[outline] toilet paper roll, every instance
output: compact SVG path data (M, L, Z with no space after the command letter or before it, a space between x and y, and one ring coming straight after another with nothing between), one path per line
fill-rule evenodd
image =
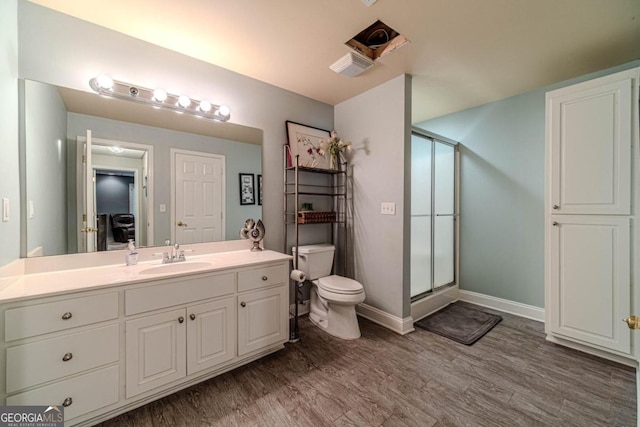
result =
M290 278L295 281L300 283L304 282L306 278L306 274L302 271L298 270L295 270L295 269L291 271Z

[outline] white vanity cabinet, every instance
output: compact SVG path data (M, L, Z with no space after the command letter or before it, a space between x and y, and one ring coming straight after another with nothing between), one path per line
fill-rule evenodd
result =
M118 292L108 292L82 297L55 298L31 301L4 309L4 347L2 357L6 366L4 387L5 405L41 405L45 402L65 406L65 419L73 419L96 410L110 407L119 401L120 328L118 321ZM89 391L97 383L101 385L99 390Z
M0 359L3 374L0 378L0 405L65 405L65 425L92 425L257 359L282 348L288 337L288 277L290 256L267 251L260 255L244 255L228 268L220 267L205 271L157 276L153 279L132 273L137 268L124 270L128 280L116 280L96 289L84 289L46 297L21 298L8 302L0 301L0 331L4 331ZM245 263L244 259L261 261Z
M259 270L253 269L238 272L238 355L242 356L251 353L278 342L286 341L288 336L288 288L282 285L287 284L288 276L288 267L281 265Z

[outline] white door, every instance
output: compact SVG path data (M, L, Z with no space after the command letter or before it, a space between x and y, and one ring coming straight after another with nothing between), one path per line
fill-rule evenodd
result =
M550 296L550 314L548 327L551 332L576 340L619 352L627 355L631 354L631 334L626 324L621 321L629 315L631 308L630 294L631 290L630 262L631 258L630 235L630 219L625 217L605 216L585 216L555 215L550 218L551 223L549 248L550 252L549 288Z
M632 117L633 81L630 72L624 72L547 93L547 122L548 154L550 158L550 188L551 196L549 209L552 213L573 214L630 214L631 174Z
M174 165L174 183L173 218L174 224L172 236L174 241L183 244L219 241L225 239L224 226L224 203L225 197L224 156L214 155L207 153L199 153L176 150L172 150L172 158Z
M236 338L235 327L235 297L223 299L187 308L188 323L187 332L187 375L216 366L235 357Z
M92 131L87 129L85 141L78 140L78 144L83 143L82 162L82 175L80 179L80 186L82 190L79 196L82 201L82 211L79 220L79 228L78 241L79 245L78 252L96 252L96 234L97 230L95 210L95 177L94 170L92 166Z
M288 299L288 289L283 286L278 288L249 293L238 296L238 356L262 349L274 344L286 342L288 336L288 311L286 307Z
M145 317L126 322L126 394L128 398L182 378L186 375L186 333L185 310L181 309Z

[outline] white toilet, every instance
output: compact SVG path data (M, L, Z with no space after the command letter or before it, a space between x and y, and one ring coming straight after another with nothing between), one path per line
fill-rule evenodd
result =
M331 335L347 340L356 339L361 336L354 305L361 303L365 300L365 293L362 284L354 280L336 275L330 275L334 257L335 247L331 244L318 244L298 247L298 269L306 273L307 279L312 281L310 313L310 318L314 324L323 329Z

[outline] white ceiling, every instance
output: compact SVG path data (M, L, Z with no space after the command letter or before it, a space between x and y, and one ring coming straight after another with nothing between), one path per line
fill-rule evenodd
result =
M228 69L323 102L334 105L372 88L402 73L413 74L413 123L532 90L539 87L640 58L640 0L379 0L369 8L360 0L108 0L32 0L30 1ZM328 67L348 52L345 42L379 18L410 40L410 44L378 60L374 66L358 77L350 78L334 73Z

